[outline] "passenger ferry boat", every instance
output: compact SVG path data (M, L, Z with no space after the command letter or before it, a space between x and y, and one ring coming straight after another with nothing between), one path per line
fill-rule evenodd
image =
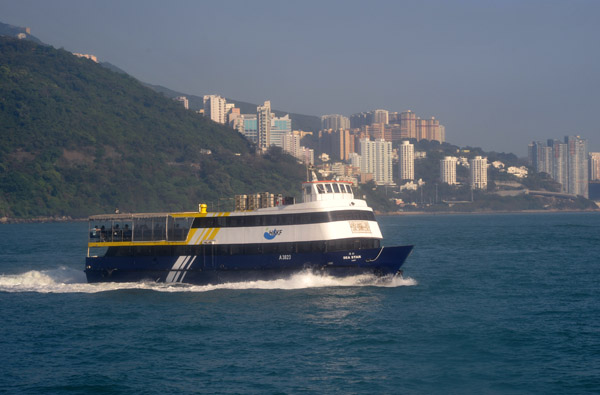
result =
M232 212L206 212L206 205L201 205L198 212L96 215L89 217L89 240L85 271L88 282L126 282L147 281L173 283L208 284L285 278L305 270L341 277L361 274L394 275L401 273L400 269L414 246L382 247L382 235L371 208L363 200L354 198L351 183L342 181L318 181L313 175L313 180L302 184L302 203L268 194L236 196L236 210Z

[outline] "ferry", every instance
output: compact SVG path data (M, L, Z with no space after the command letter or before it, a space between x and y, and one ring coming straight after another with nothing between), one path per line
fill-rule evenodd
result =
M319 181L313 175L313 180L302 183L302 203L296 203L294 199L268 193L236 196L234 212L208 212L205 204L199 205L199 210L194 212L96 215L89 217L89 237L85 271L88 282L133 282L144 281L203 285L245 281L281 279L306 270L336 277L370 274L381 276L402 274L400 268L413 249L412 245L383 247L381 243L383 237L372 210L364 200L355 198L351 183L337 180Z

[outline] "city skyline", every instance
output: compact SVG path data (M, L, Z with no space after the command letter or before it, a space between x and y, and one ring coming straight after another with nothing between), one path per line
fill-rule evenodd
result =
M531 142L528 146L528 152L529 162L536 172L541 172L546 173L561 185L561 192L588 197L588 184L590 180L590 176L589 172L592 162L592 158L588 153L588 144L586 139L579 136L565 136L563 141L555 139L549 139L545 142Z
M465 1L450 3L440 1L406 2L377 1L369 4L351 1L321 3L309 1L296 4L271 1L214 3L179 2L168 4L156 1L106 2L100 3L65 0L50 3L39 0L0 3L0 22L31 28L31 33L46 43L69 51L95 55L99 61L112 63L144 82L199 96L216 92L223 96L257 104L271 99L283 111L312 115L341 114L347 117L355 113L377 109L401 112L408 110L442 119L448 133L448 142L461 146L478 146L486 150L512 152L524 158L528 141L543 139L547 135L588 135L589 151L600 151L600 134L594 115L600 100L600 78L597 72L600 56L595 40L600 34L597 18L600 13L600 2L547 3L543 1L517 2Z

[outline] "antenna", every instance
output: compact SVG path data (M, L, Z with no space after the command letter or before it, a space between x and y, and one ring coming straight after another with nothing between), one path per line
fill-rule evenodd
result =
M309 182L309 165L308 161L305 162L306 168L306 181Z
M314 170L315 170L315 167L311 165L312 166L307 166L307 182L309 181L308 178L308 171L310 170L312 174L312 180L313 182L318 181L318 178Z

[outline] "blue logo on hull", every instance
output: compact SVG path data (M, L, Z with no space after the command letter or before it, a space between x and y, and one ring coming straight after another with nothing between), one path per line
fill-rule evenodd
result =
M282 230L272 229L274 230L270 230L266 229L268 230L264 233L264 238L268 240L273 240L274 238L282 233Z

